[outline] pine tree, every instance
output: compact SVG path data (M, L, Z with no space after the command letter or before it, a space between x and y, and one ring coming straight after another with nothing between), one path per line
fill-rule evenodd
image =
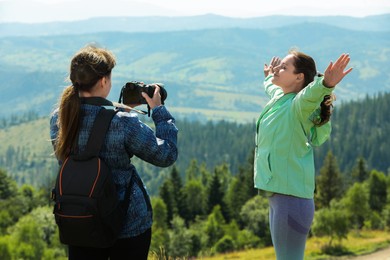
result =
M368 178L369 174L366 163L363 157L359 157L357 161L357 164L352 171L352 177L354 181L360 182L360 183L364 181Z
M331 199L338 198L342 195L342 189L343 185L341 175L337 163L336 159L330 151L329 151L325 160L323 166L320 170L320 174L317 178L317 183L316 200L320 208L325 207L329 207Z
M174 215L178 214L178 210L174 196L174 190L172 182L170 179L166 179L162 185L159 191L159 194L166 206L167 210L167 216L166 220L168 225L170 226L170 224L174 216Z
M15 181L7 175L6 171L0 169L0 200L4 200L15 196L17 193L17 186Z
M231 219L235 219L239 222L239 217L242 206L250 199L256 195L258 191L254 188L253 173L253 154L252 152L248 159L248 162L240 167L239 168L239 172L237 176L231 181L229 188L226 195L226 201L229 211L229 215Z
M222 208L224 205L223 199L224 197L224 193L222 189L220 180L217 171L215 171L212 177L209 188L208 189L208 214L212 211L215 206L220 205Z
M186 171L186 180L187 182L191 180L196 179L199 175L199 167L196 159L192 159Z
M172 170L170 174L170 179L172 184L173 190L173 197L175 201L175 204L177 208L177 212L182 219L186 214L186 207L184 204L183 194L182 192L183 186L181 178L176 166L173 166Z
M153 213L153 228L155 229L159 228L165 230L167 227L167 207L163 200L159 197L153 197L151 203L152 201Z

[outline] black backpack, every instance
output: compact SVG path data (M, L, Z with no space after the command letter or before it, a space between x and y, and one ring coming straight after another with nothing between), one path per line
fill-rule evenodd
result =
M87 247L104 248L112 246L116 240L124 222L129 204L129 198L134 177L131 179L125 195L124 201L119 201L110 169L100 157L99 159L99 153L112 119L116 112L115 110L102 108L96 118L84 153L77 155L72 154L63 162L58 174L56 184L51 196L55 202L54 211L55 219L59 229L60 241L65 244L69 245Z

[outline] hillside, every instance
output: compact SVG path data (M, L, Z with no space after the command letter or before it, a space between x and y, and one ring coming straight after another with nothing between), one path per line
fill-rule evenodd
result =
M388 114L390 103L390 93L377 95L357 101L348 102L341 104L336 102L336 106L332 119L333 130L330 140L315 150L316 169L320 169L327 153L330 149L336 157L340 168L345 176L349 176L352 168L356 166L357 158L362 157L366 160L368 169L376 169L387 173L390 169L390 149L390 139L386 133L390 133L390 118ZM203 122L183 120L176 120L179 131L178 142L179 156L175 165L183 178L192 160L195 159L199 165L204 164L211 173L216 166L227 163L232 174L236 175L240 167L249 162L254 162L250 158L253 153L255 131L254 122L249 124L239 124L225 121L211 122L213 121ZM42 185L50 189L57 168L49 139L49 118L45 117L5 128L0 130L0 139L3 143L0 147L0 168L4 168L19 183L28 183L38 186ZM152 194L156 193L161 184L172 168L165 169L154 167L142 162L136 158L132 158Z
M266 101L262 88L263 73L261 68L273 55L284 56L291 47L297 47L315 58L319 70L323 71L330 60L336 59L341 52L349 52L352 58L351 65L355 69L336 90L339 101L346 101L390 90L390 72L386 69L390 59L390 38L388 33L369 31L350 30L319 23L306 22L298 25L285 26L271 29L249 29L235 28L143 33L106 32L78 35L70 35L7 37L0 38L0 118L12 114L33 110L42 115L48 115L53 108L63 87L67 84L64 80L67 76L69 60L80 47L92 42L111 49L118 58L118 64L113 73L113 87L110 97L113 101L118 99L121 86L128 81L161 82L165 83L168 94L167 104L177 117L197 119L228 120L242 122L253 122Z

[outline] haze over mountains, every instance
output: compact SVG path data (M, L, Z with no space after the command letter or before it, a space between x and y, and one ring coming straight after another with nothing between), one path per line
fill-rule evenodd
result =
M254 29L265 29L276 28L295 25L305 23L319 23L338 27L346 29L362 31L379 31L384 32L389 31L390 19L390 14L370 16L362 18L342 16L286 16L280 15L251 18L239 18L227 17L210 14L206 15L183 17L164 17L160 16L148 17L110 17L92 18L80 21L62 22L38 23L18 23L14 22L0 23L0 37L9 36L28 36L47 35L70 34L80 34L111 31L124 32L154 32L171 31L194 30L231 28Z
M27 111L32 109L43 115L49 114L64 86L70 60L73 54L81 47L92 42L111 49L119 60L113 74L113 90L110 97L113 101L118 98L120 89L126 81L139 80L147 83L156 82L164 82L168 92L167 105L176 113L182 116L194 118L225 119L246 122L254 120L267 100L262 92L263 64L275 55L284 56L290 48L295 47L311 55L317 62L318 70L323 71L329 62L344 52L350 53L354 70L336 90L339 102L359 98L377 93L390 91L390 73L388 68L390 57L390 14L362 18L344 17L308 17L276 16L242 19L210 15L187 17L143 17L97 18L74 22L61 22L36 24L0 23L0 116Z

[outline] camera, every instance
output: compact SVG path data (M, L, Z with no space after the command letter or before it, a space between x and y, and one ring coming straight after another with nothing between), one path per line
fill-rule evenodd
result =
M145 84L141 82L133 81L132 82L128 82L122 87L119 100L120 104L123 100L123 104L127 105L136 104L147 104L146 100L145 99L142 95L141 93L144 92L148 94L148 96L152 98L154 94L155 89L154 85L158 85L160 88L161 101L164 105L164 101L167 97L167 93L162 83L159 83Z

